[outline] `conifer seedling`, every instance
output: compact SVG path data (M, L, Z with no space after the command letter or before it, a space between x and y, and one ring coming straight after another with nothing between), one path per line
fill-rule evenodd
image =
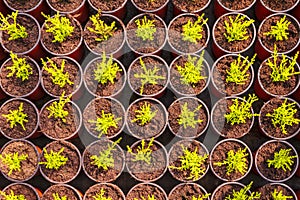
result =
M230 195L225 198L225 200L248 200L259 199L261 195L261 193L257 192L251 192L251 195L250 192L249 192L253 183L254 182L250 182L250 184L249 184L240 190L238 191L233 190L233 192L232 196Z
M23 194L17 195L14 194L13 189L12 191L11 189L9 194L7 194L4 192L0 190L0 198L1 196L5 199L3 200L27 200Z
M13 63L12 66L5 67L9 70L10 70L10 73L8 73L7 78L15 76L23 81L27 80L29 79L29 75L33 74L32 69L32 67L26 62L26 58L18 58L17 54L15 54L12 52L10 52L10 56Z
M44 154L43 155L46 160L45 162L39 162L40 165L46 165L44 166L48 169L53 169L58 170L60 167L65 165L68 160L68 158L62 155L61 155L64 150L64 147L63 147L57 152L52 151L54 150L50 150L50 153L47 152L46 148L43 149Z
M53 193L52 195L54 200L68 200L67 197L68 196L59 196L59 194L57 193Z
M151 147L153 146L154 138L151 138L151 139L147 145L144 139L141 141L141 145L137 147L137 153L133 152L133 151L127 144L127 148L128 152L129 153L134 157L132 161L134 161L132 162L142 161L149 165L150 163L151 165L151 161L152 155L151 157L152 152Z
M203 120L199 119L197 119L197 112L201 109L202 105L200 105L195 109L193 111L188 109L188 104L186 101L183 106L181 108L181 112L179 116L178 123L179 125L183 125L184 130L185 129L188 127L190 127L195 128L196 124L199 124L203 122Z
M28 121L28 116L27 114L23 112L23 103L20 103L19 108L16 110L9 110L9 114L2 114L2 116L6 118L7 122L11 123L10 124L10 128L13 128L17 126L18 124L22 126L23 130L26 130L24 123L27 123Z
M183 41L186 41L197 44L203 37L202 33L203 31L203 26L207 23L208 19L209 18L204 19L204 14L201 14L203 15L197 17L197 19L194 23L190 20L188 20L188 22L182 26L183 29L182 36Z
M65 93L64 91L60 97L58 102L56 101L52 102L50 106L46 108L50 113L49 112L48 118L53 117L56 119L58 118L62 120L62 122L66 122L66 118L69 114L70 113L66 110L64 110L65 103L66 104L70 102L70 96L66 98L64 98Z
M210 194L211 193L208 193L204 195L192 196L192 200L204 200L209 198Z
M291 168L292 164L293 166L294 160L292 160L297 158L296 154L295 156L290 156L290 151L292 151L292 149L280 149L279 152L275 152L274 155L274 159L269 159L267 160L268 166L270 169L272 166L276 169L283 169L285 171L289 170L289 171L293 170Z
M140 196L141 200L156 200L154 195L149 195L147 197L141 196L141 198ZM138 198L134 198L134 200L140 200Z
M288 38L289 33L288 30L289 30L289 26L291 23L290 21L286 19L286 15L283 16L276 24L271 26L271 30L268 32L263 33L264 35L269 36L271 37L269 38L274 38L277 40L275 41L280 41L287 40Z
M0 154L0 158L1 162L9 168L8 176L9 175L11 175L13 171L21 171L21 162L26 160L28 157L28 155L26 154L19 155L19 154L20 153L16 152L12 154L11 153L7 154L3 153L3 154L4 155Z
M7 17L3 17L5 16L0 12L0 31L7 31L10 37L9 36L8 40L15 40L20 38L22 39L28 37L28 34L25 27L17 23L17 21L18 11L14 12L13 11L11 15L7 15ZM11 18L13 21L12 23L8 22L10 21Z
M148 40L152 41L153 39L154 41L154 33L156 33L155 23L154 25L155 20L146 19L148 18L145 15L143 19L139 19L135 20L135 22L137 26L137 28L135 32L137 37L141 38L143 41Z
M273 200L284 200L293 199L293 196L289 196L283 195L282 191L279 191L279 193L276 189L272 192L272 196Z
M110 197L105 197L104 194L106 193L105 189L101 188L100 193L96 193L96 195L91 197L95 200L114 200Z
M140 109L136 110L135 111L135 117L131 122L135 123L135 122L139 124L141 126L143 126L147 124L156 116L157 110L153 111L152 112L151 105L151 104L147 102L143 102L145 103L141 106L140 105Z

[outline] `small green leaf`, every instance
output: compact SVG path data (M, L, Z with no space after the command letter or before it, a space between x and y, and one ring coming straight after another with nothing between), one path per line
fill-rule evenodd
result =
M46 160L45 162L41 162L38 164L42 165L46 165L44 166L48 169L53 169L58 170L60 167L65 165L68 160L68 158L60 154L64 151L64 150L63 146L58 152L55 152L52 150L51 149L49 154L45 148L43 149L44 153L43 155Z
M282 191L279 191L279 192L275 189L272 193L273 200L282 200L293 199L293 196L287 196L282 194Z
M8 176L9 175L11 175L13 171L21 171L21 162L27 159L28 157L28 155L27 154L23 154L19 156L17 151L13 154L10 153L8 154L3 153L3 154L4 155L0 154L0 158L1 162L9 168Z
M150 122L156 115L157 111L158 110L152 111L151 108L151 104L147 102L143 102L145 103L139 108L141 109L135 110L136 116L135 114L135 118L130 122L135 122L139 123L140 126L143 126Z
M232 198L231 195L227 196L226 196L225 200L248 200L259 199L261 195L261 193L257 192L255 192L249 193L251 187L253 183L254 182L249 182L251 183L240 190L238 191L233 190Z
M210 193L203 195L198 195L198 197L194 196L192 196L192 200L201 200L208 199L210 195Z
M28 34L25 27L17 23L18 9L16 12L12 12L12 14L11 15L7 15L7 17L3 17L5 16L0 12L0 31L7 31L7 32L10 36L8 40L15 40L20 38L22 39L28 37ZM10 19L14 21L11 24L10 21L9 23Z
M182 37L183 35L183 41L189 41L189 42L197 44L202 38L203 36L202 34L203 30L203 26L207 23L208 19L209 18L204 19L204 14L200 15L202 16L198 16L197 20L194 23L189 20L188 21L182 28L183 28Z
M58 193L53 193L52 195L54 200L68 200L67 197L68 196L62 196L60 197Z
M263 35L270 36L270 38L275 38L277 42L278 41L288 40L288 36L289 34L288 29L289 31L289 26L291 23L290 21L286 19L286 15L284 15L284 17L280 19L281 20L277 22L276 25L272 25L271 28L272 29L268 32L263 33Z
M196 111L197 112L201 109L202 105L200 105L195 109L192 111L188 109L188 104L189 103L185 102L181 109L181 112L179 116L178 123L179 125L183 125L184 129L187 129L185 128L190 127L195 128L196 124L199 124L203 122L203 120L195 118L197 117Z
M60 97L58 102L56 101L52 102L50 106L46 108L50 113L49 112L48 118L52 117L52 115L55 119L59 118L64 122L66 122L66 118L69 114L69 112L65 110L64 109L65 104L69 103L70 101L70 96L66 98L64 98L65 93L64 91Z
M3 196L4 198L4 200L27 200L23 194L17 195L14 194L13 190L10 190L10 194L6 194L6 193L0 190L0 197Z
M275 169L283 169L285 171L289 170L290 171L291 171L291 167L293 164L294 163L293 159L298 157L296 156L290 156L290 151L292 151L292 149L280 149L280 151L274 153L274 158L273 160L269 159L267 161L269 169L272 166L274 166Z
M145 15L143 19L139 19L135 20L135 22L137 26L137 28L135 32L137 37L143 38L142 39L143 41L148 40L153 40L154 38L154 36L153 36L156 31L155 24L154 25L155 20L149 20Z
M95 200L114 200L110 197L106 197L103 195L107 192L102 188L101 187L100 193L95 193L97 194L91 197Z
M15 75L16 77L22 79L20 80L24 81L29 79L29 75L33 74L32 69L32 67L26 62L26 58L18 58L17 54L15 54L12 52L11 51L10 56L12 60L13 64L12 66L8 66L7 69L11 71L7 76L7 78L12 77Z
M150 163L151 165L151 161L152 155L151 157L152 152L151 147L153 146L154 138L151 138L151 139L147 145L147 147L146 148L146 143L144 139L141 142L141 146L138 146L137 151L137 153L134 153L132 149L127 145L127 147L128 153L129 153L133 156L134 156L133 162L140 161L142 161L149 165Z
M10 114L4 115L6 114L1 115L7 119L7 122L10 122L10 128L14 128L18 124L22 126L23 130L26 130L24 123L29 121L28 120L27 118L28 116L27 114L23 112L23 103L20 103L18 110L9 110Z

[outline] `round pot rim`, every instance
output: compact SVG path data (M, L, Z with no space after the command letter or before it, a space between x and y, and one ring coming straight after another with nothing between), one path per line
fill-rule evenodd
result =
M175 62L179 60L181 58L185 56L186 55L179 55L172 61L169 68L170 74L170 79L169 83L172 90L173 90L178 94L182 96L190 97L196 96L202 93L208 86L210 82L211 78L211 71L208 63L204 57L203 60L204 64L203 65L207 73L206 83L202 90L197 94L186 94L179 91L173 86L171 76L171 71L174 70L175 70L174 67ZM200 56L196 54L186 54L190 56L200 58Z
M121 67L123 71L123 76L121 77L125 79L124 80L122 86L119 90L112 94L108 96L100 96L95 94L97 93L90 91L92 90L88 87L86 79L88 69L92 66L90 65L98 61L102 61L102 56L99 57L96 57L90 61L89 61L84 70L83 75L83 82L86 89L89 93L95 97L99 98L103 97L108 98L116 97L117 95L121 93L121 92L124 88L126 84L127 80L127 73L124 66L118 59L114 58L112 58L113 62L115 62Z
M169 114L168 114L168 118L167 123L169 128L172 133L173 134L179 138L182 139L188 140L192 140L196 138L201 136L208 128L210 123L210 113L208 108L206 104L200 99L196 97L188 96L183 96L185 97L181 97L172 102L169 108L175 104L176 103L181 101L182 100L189 99L194 100L198 102L202 105L205 112L206 112L207 124L206 124L204 129L200 133L195 136L187 137L189 136L182 136L175 133L171 127L170 123L169 122ZM168 112L168 110L166 111Z
M136 188L143 185L150 185L157 188L158 189L162 192L165 198L166 199L167 199L167 195L164 189L159 185L155 183L147 182L141 182L143 183L139 183L133 186L129 191L126 196L126 198L128 194L129 194Z
M253 162L253 156L251 150L247 144L240 140L232 138L233 139L225 139L218 142L213 148L210 153L209 161L210 161L209 163L211 170L216 177L223 181L236 182L241 180L247 176L250 172L252 168ZM247 172L245 174L238 178L233 180L229 180L220 176L214 171L212 157L213 154L216 149L216 147L225 142L235 142L240 144L246 148L248 152L248 157L250 158L246 160L250 161L248 167Z
M104 185L105 186L109 186L117 190L119 190L119 191L121 195L123 200L125 200L126 197L125 196L121 188L114 184L110 183L99 183L95 184L89 187L86 191L82 199L85 200L86 200L88 192L89 192L89 190L95 187L99 187L98 186L100 187Z
M274 140L269 140L260 145L260 146L256 151L254 158L255 163L254 161L255 168L258 173L261 177L269 182L276 184L287 181L288 180L292 178L292 177L296 172L298 168L299 164L299 160L297 158L296 161L294 164L295 166L290 176L284 179L280 180L272 180L264 176L265 175L261 172L260 171L257 165L257 156L262 147L270 143L284 143L287 147L292 149L292 150L298 158L298 154L295 148L290 143L286 141Z
M80 194L78 189L77 189L71 185L64 183L58 183L50 186L44 191L43 196L51 189L54 187L66 187L70 189L74 192L75 192L77 196L79 199L80 200L82 200L82 198Z
M148 10L140 8L135 2L134 0L131 0L132 5L133 4L135 8L144 13L154 13L159 11L165 7L166 7L170 0L165 0L165 3L161 6L158 8L152 10Z
M265 5L266 4L262 1L264 0L260 0L260 1L264 8L265 8L273 13L275 13L288 12L295 8L300 1L298 0L296 2L293 6L287 9L278 11L272 9Z
M87 109L91 104L97 100L99 100L104 99L115 103L121 106L122 112L123 110L124 121L121 127L120 128L119 132L118 132L111 136L108 136L104 135L104 138L107 139L111 139L116 137L124 130L125 126L125 122L126 120L125 115L126 111L124 107L120 102L120 101L114 98L110 97L97 97L95 98L90 101L89 102L86 106L83 111L83 115L85 113ZM83 123L85 128L89 134L95 138L95 139L99 139L99 137L94 134L86 127L85 123Z
M123 4L119 7L116 9L108 11L102 11L104 10L100 11L103 12L105 14L112 14L116 12L121 10L126 5L127 1L128 0L124 0ZM94 6L91 2L91 0L87 0L92 9L95 9L93 10L98 11L99 9Z
M31 133L24 137L20 138L13 138L9 136L5 133L3 132L1 128L0 129L0 133L7 138L11 140L24 140L31 137L36 131L37 133L37 131L39 127L40 120L39 115L39 111L36 106L37 105L33 104L30 100L20 97L15 98L9 99L8 100L4 102L0 108L1 110L3 107L3 106L13 101L18 101L25 102L31 105L35 111L36 115L37 115L36 119L37 121L35 127Z
M168 161L168 154L166 149L159 141L155 140L154 139L153 143L156 143L163 151L165 155L165 158L166 164L162 173L157 177L153 179L149 180L144 180L140 178L136 177L130 169L128 165L128 162L126 162L126 169L132 177L138 181L146 183L154 182L162 178L166 172L169 164ZM135 142L130 146L131 149L141 143L142 140L139 140ZM150 139L144 139L144 141L150 141ZM126 152L126 157L128 157L128 152Z
M220 6L224 9L229 12L237 12L241 13L246 11L250 9L256 2L256 0L252 0L253 2L247 7L243 9L234 10L229 8L222 4L220 0L217 0L217 4L218 2Z
M170 199L170 195L178 188L185 185L192 185L197 187L201 189L200 190L205 194L209 194L208 193L203 186L197 183L193 182L186 182L178 184L176 186L172 188L173 189L169 192L168 197L168 199Z
M221 92L219 87L217 87L213 77L214 71L216 71L216 65L223 59L230 56L234 57L238 57L240 55L243 60L244 60L247 58L240 54L230 53L232 54L226 54L218 58L214 63L211 69L211 82L213 86L220 94L225 95L227 94L223 92ZM239 96L247 92L251 87L254 81L255 74L253 68L253 64L252 64L249 69L251 75L251 79L249 84L246 89L241 92L235 94L229 95L232 96ZM246 62L250 63L249 60Z
M205 145L201 142L195 139L183 139L185 140L180 140L176 142L173 144L172 145L168 153L168 170L174 179L175 178L177 180L182 182L186 184L196 182L203 178L207 173L210 167L209 163L208 163L207 164L206 169L203 175L197 178L199 179L182 180L180 179L176 176L174 174L170 168L170 161L171 153L174 149L174 146L180 145L182 143L187 142L191 144L193 143L191 142L195 142L200 145L207 154L209 157L208 156L207 161L209 162L210 153Z
M291 187L286 184L282 182L273 183L275 182L271 183L268 183L262 186L263 187L268 185L272 186L275 185L279 185L285 188L290 191L295 198L296 200L297 198L296 199L297 196L295 192Z
M162 93L166 90L170 81L170 70L169 66L164 59L156 55L144 55L136 58L132 61L129 67L127 72L127 76L128 84L131 90L132 91L139 96L150 98L153 97L153 98L158 95ZM165 86L159 91L156 93L148 95L144 94L141 95L141 94L134 89L132 85L130 80L130 76L132 69L132 67L134 64L139 62L139 59L142 59L146 57L148 57L161 61L163 65L166 70L167 75L166 78L167 79L166 82Z
M7 2L7 0L3 0L3 1L8 8L14 12L18 10L19 11L23 13L28 13L33 11L37 8L42 4L43 0L39 0L39 2L33 7L29 9L24 10L20 10L16 9L15 8L10 6Z
M198 17L198 15L191 13L184 13L175 17L170 21L168 26L167 29L167 39L169 46L170 44L171 50L174 50L176 54L182 55L195 54L196 54L206 49L208 45L210 38L210 29L207 23L206 22L205 27L207 35L205 44L199 49L194 52L183 52L175 48L170 41L170 38L169 33L172 23L176 20L181 17L191 16L192 17ZM212 0L208 0L210 1Z
M39 195L36 188L32 186L32 185L25 182L14 182L16 183L12 183L6 186L3 190L4 191L8 189L10 187L16 185L21 185L25 186L29 188L33 191L36 196L37 200L40 200L40 196Z
M173 6L177 8L179 10L180 10L185 13L189 13L193 14L198 13L204 10L210 5L211 1L212 0L208 0L207 4L203 7L200 9L193 11L183 10L179 8L178 7L177 5L173 3L173 0L172 1Z
M46 0L47 4L50 8L51 9L55 12L58 12L62 14L73 14L80 10L84 5L86 1L87 0L82 0L81 4L76 8L74 10L65 12L66 11L61 11L57 9L54 8L49 1L50 0Z
M273 98L268 101L265 103L264 104L261 108L259 113L258 122L261 130L264 134L272 139L283 141L283 140L287 140L297 135L300 131L300 129L299 128L296 132L291 135L290 136L281 138L273 136L264 130L261 126L262 121L261 117L262 119L262 115L261 111L265 108L265 106L268 104L274 99L284 100L287 99L287 100L292 102L295 103L295 104L299 111L300 111L300 104L296 101L288 97L280 96Z
M241 188L245 188L245 185L239 182L229 181L231 182L227 182L223 183L216 188L213 192L211 196L211 199L214 199L214 195L215 196L217 191L221 189L219 188L221 188L226 185L237 185L243 187ZM247 191L250 192L250 190Z
M127 109L125 113L125 122L127 129L132 136L140 140L145 139L145 140L153 138L156 138L160 136L166 130L168 117L168 113L164 105L158 100L154 98L147 97L143 97L138 99L137 99L130 104ZM149 138L144 138L140 136L139 136L132 131L129 127L128 122L129 117L128 116L129 109L135 104L138 102L142 102L143 101L149 101L155 103L153 104L157 104L161 107L161 111L162 111L165 118L164 126L163 127L158 134Z
M216 40L214 32L215 32L216 27L220 20L222 18L229 15L239 15L246 16L244 17L248 20L250 20L252 19L245 14L236 12L229 12L231 13L227 13L219 17L215 22L212 29L212 36L214 44L221 50L227 54L240 54L245 52L250 49L253 45L256 39L257 35L256 28L253 22L251 25L252 25L252 29L253 37L251 43L244 49L240 51L237 51L233 52L225 49L218 44Z

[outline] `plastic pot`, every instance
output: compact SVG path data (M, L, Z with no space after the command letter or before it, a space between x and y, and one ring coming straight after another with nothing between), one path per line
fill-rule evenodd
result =
M126 196L126 200L134 200L134 198L141 198L142 195L145 198L149 197L147 196L150 195L154 195L154 198L157 199L167 199L167 195L164 190L163 188L156 184L152 183L139 183L130 189Z
M159 7L155 9L153 9L143 8L136 3L135 0L131 0L131 2L134 6L139 12L140 13L152 13L159 16L159 17L164 18L166 17L168 6L169 0L165 0L165 3ZM143 2L145 6L146 3L147 5L145 7L149 5L145 2Z
M250 10L256 2L258 0L252 0L252 3L244 8L242 9L234 9L227 7L223 4L222 4L220 0L216 0L215 2L214 0L214 14L216 18L218 18L223 15L227 13L233 12L244 13ZM234 0L233 2L235 2Z
M176 185L171 191L168 196L168 199L171 200L175 200L182 198L182 197L187 199L190 197L195 197L197 198L200 194L201 196L207 194L207 192L201 185L194 183L182 183L177 185Z
M11 183L2 190L5 192L7 192L8 195L10 192L11 191L13 191L15 195L24 195L26 200L33 196L30 195L34 195L36 200L40 200L40 199L42 196L42 192L38 189L27 183ZM24 190L28 189L27 190L28 193L22 193L22 189Z
M183 9L179 8L179 4L178 6L174 1L175 0L172 0L173 8L173 16L175 16L179 15L183 13L191 13L200 15L200 14L205 12L210 4L211 2L211 0L207 0L207 3L203 4L205 5L198 9Z
M89 188L85 193L83 200L94 200L94 196L96 192L96 194L103 189L106 192L104 193L108 193L106 196L106 198L116 199L121 200L125 200L125 196L121 189L116 185L109 183L99 183L89 187ZM105 194L104 195L105 197Z
M40 199L44 200L53 198L53 194L56 193L61 197L62 196L66 195L66 193L73 194L76 196L67 196L67 198L73 199L82 200L83 194L77 189L70 185L66 184L56 184L49 187L48 188L43 194L43 197Z
M123 2L119 7L110 9L111 10L105 10L102 8L106 6L98 6L94 4L98 1L94 0L88 0L88 2L91 8L96 12L99 12L97 11L101 10L101 13L106 14L110 14L115 16L119 18L120 19L124 19L126 15L127 10L126 6L127 0L123 0Z

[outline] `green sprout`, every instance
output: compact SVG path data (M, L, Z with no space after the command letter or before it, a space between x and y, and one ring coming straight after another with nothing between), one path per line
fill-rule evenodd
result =
M104 51L103 54L101 63L97 63L96 65L96 69L94 71L94 80L103 85L109 83L107 82L111 82L113 85L117 74L117 73L122 71L118 65L118 63L114 62L113 59L112 54L111 56L108 60Z
M233 101L233 104L229 107L230 113L224 115L225 119L226 119L227 123L231 122L231 125L238 124L242 124L246 123L246 119L250 119L255 116L260 116L257 114L252 114L251 109L252 105L255 101L259 100L257 96L254 93L253 95L249 94L249 97L246 101L246 97L243 98L244 101L241 101L237 98L235 98L231 101Z
M198 195L198 197L194 196L192 196L192 200L203 200L209 198L210 194L211 193L208 193L204 195Z
M298 157L296 156L290 156L290 151L293 149L280 149L280 151L274 153L274 158L273 160L269 159L267 160L268 164L268 167L274 166L275 169L283 169L285 171L289 170L290 172L291 170L291 166L292 166L294 162L293 159Z
M247 149L246 147L244 150L240 149L236 152L233 150L228 151L227 154L227 158L222 162L217 162L213 165L220 166L226 165L226 174L229 175L233 172L238 172L242 174L243 176L247 171L247 156L250 154L246 153Z
M179 125L183 125L184 129L185 129L189 126L193 128L195 128L195 125L199 123L199 124L203 122L203 120L199 119L195 119L196 117L196 112L200 110L202 106L203 105L199 105L197 108L192 111L188 109L188 104L189 103L185 102L181 109L181 112L179 116L178 123Z
M96 193L96 195L91 197L95 200L114 200L110 197L104 197L104 195L106 191L102 188L101 187L100 193Z
M288 40L288 36L289 34L288 29L289 31L289 25L292 23L286 19L286 15L278 21L275 26L271 26L271 30L268 32L264 33L264 35L269 36L271 37L269 38L275 38L277 42L278 41Z
M225 200L248 200L259 199L261 195L261 193L257 192L252 192L249 196L249 192L251 187L253 183L254 182L250 182L250 184L249 184L240 190L238 191L233 190L233 196L231 197L230 195L225 198Z
M185 25L182 26L183 30L182 34L184 42L185 41L189 41L189 42L197 44L198 41L202 39L203 35L202 34L203 30L203 26L207 23L208 19L209 18L203 19L204 15L203 13L201 16L198 16L197 21L194 22L194 23L189 20L188 21Z
M65 92L63 92L59 99L59 101L54 101L50 106L46 108L50 113L49 112L48 118L52 117L53 116L56 120L56 118L60 118L63 122L66 122L66 117L67 117L69 113L66 109L65 111L64 108L65 104L70 102L70 96L66 98L64 98Z
M91 32L96 34L100 36L96 38L95 37L95 41L101 42L104 41L108 40L109 38L113 36L114 32L118 29L117 28L115 25L115 21L112 22L110 26L106 24L103 20L100 19L101 15L100 13L95 14L97 15L92 15L90 18L90 19L92 22L94 28L90 27L87 27L87 29Z
M170 169L174 169L182 171L190 170L190 176L186 179L190 179L195 181L199 179L201 176L205 174L206 169L201 166L206 162L206 161L208 157L208 154L200 155L198 154L198 150L197 146L193 152L192 152L182 145L181 145L184 155L179 157L181 164L181 166L179 167L173 166L169 166Z
M146 125L148 123L156 116L157 110L154 111L154 113L151 109L151 104L147 102L143 102L145 103L139 108L141 109L135 110L135 118L130 122L139 122L139 125L142 126Z
M45 148L43 149L44 153L44 158L47 160L44 162L39 162L40 165L46 165L44 166L48 169L53 169L58 170L60 167L65 165L68 160L68 158L60 154L64 151L64 147L63 147L57 152L55 152L52 150L51 149L49 154Z
M141 199L144 200L156 200L154 195L150 195L152 196L148 195L148 197L146 198L143 196L141 196ZM134 200L138 200L138 198L134 198Z
M274 200L282 200L293 199L293 196L287 196L282 194L282 191L279 191L279 193L276 189L272 192L272 196Z
M47 62L46 62L42 59L41 59L42 61L43 69L49 73L50 75L51 73L51 79L54 84L58 85L62 88L67 84L71 85L75 84L69 79L69 73L67 72L64 73L65 64L65 60L63 59L60 67L57 66L54 62L54 61L47 57ZM48 64L50 64L49 68L48 65Z
M90 156L91 161L92 160L91 164L96 166L100 169L101 168L106 171L110 167L114 167L114 159L112 153L112 151L116 150L116 146L122 139L123 138L119 138L117 141L113 142L114 143L110 145L110 144L107 145L107 149L104 150L99 152L99 156L95 155Z
M74 27L71 24L70 19L69 19L66 17L60 15L58 11L52 18L48 15L43 14L45 13L40 13L46 18L45 23L46 32L52 33L54 37L53 43L57 42L61 43L65 41L69 35L70 37L74 31Z
M0 159L3 164L7 165L9 169L8 175L11 175L13 171L21 171L21 162L27 159L28 157L28 155L27 154L23 154L19 156L18 152L13 153L15 154L8 153L10 154L3 154L5 155L0 154Z
M147 69L145 64L141 57L140 59L140 62L142 69L144 72L145 73L138 74L134 74L134 77L140 79L141 79L141 85L142 85L140 89L140 94L141 96L144 92L144 87L147 83L150 84L154 85L158 83L157 81L160 80L165 80L165 77L157 75L156 75L159 70L160 72L160 69L156 66L154 66L154 69Z
M256 54L253 56L250 62L248 60L248 55L242 62L241 59L241 55L239 54L237 59L232 62L231 62L229 70L226 70L227 73L226 82L232 82L238 84L244 85L246 83L247 79L249 76L249 74L247 74L248 69L254 64L255 60Z
M29 79L29 75L33 74L32 69L32 67L26 62L26 58L18 58L17 54L14 54L12 51L10 54L11 59L13 63L13 65L12 66L8 66L7 69L11 71L7 76L7 78L12 77L15 75L16 77L22 79L20 80L24 81Z
M60 197L58 193L53 193L52 195L54 200L68 200L67 197L68 196L62 196Z
M195 86L195 84L199 83L199 81L204 79L208 77L206 77L201 75L201 72L203 68L204 55L204 51L202 51L202 52L199 59L197 61L197 57L193 57L190 55L188 55L188 57L187 61L184 66L184 67L177 65L176 66L179 73L181 77L180 79L183 84L189 85L191 84L194 88Z
M137 151L137 153L134 153L132 149L127 145L127 147L128 153L129 153L133 156L134 156L133 162L140 161L146 162L149 165L151 162L151 158L152 150L150 148L153 146L154 138L151 138L151 139L148 144L146 148L146 143L144 139L141 142L141 146L138 146Z
M291 103L287 104L287 100L289 99L285 99L285 100L281 105L280 107L276 108L272 114L271 113L267 113L266 116L272 118L272 123L275 128L278 126L279 126L283 134L287 134L286 126L293 126L293 124L299 124L300 120L300 119L295 118L294 116L297 112L297 110L295 107L296 102Z
M29 121L28 120L27 117L28 117L26 113L23 112L23 103L20 103L19 108L16 110L9 110L10 114L4 115L6 114L3 114L1 115L7 119L7 122L10 122L10 128L14 128L18 124L22 126L23 130L26 130L24 123Z
M137 37L143 38L142 39L143 41L148 40L153 40L154 38L153 34L157 31L156 30L154 22L156 20L149 20L145 15L144 18L140 20L140 19L135 20L135 22L137 26L137 28L135 32Z
M292 59L291 61L287 59L286 55L284 54L282 54L280 55L282 59L281 60L279 66L278 63L278 53L276 43L274 46L274 50L271 58L268 59L266 64L272 69L271 78L273 82L283 82L287 81L294 75L300 74L300 72L295 72L295 68L294 67L297 63L297 59L299 54L299 50L296 54ZM273 62L270 60L273 59Z
M4 198L4 200L26 200L25 196L23 194L17 195L14 194L13 190L10 190L10 194L6 194L6 193L0 190L0 196L3 196Z
M238 14L234 20L233 20L231 16L229 16L229 18L230 22L225 21L225 27L226 33L224 33L224 35L226 38L228 42L239 41L247 40L249 37L247 34L247 28L255 21L252 19L248 20L247 21L246 16Z
M7 31L7 32L10 36L8 40L15 40L21 38L25 38L29 35L28 34L25 27L19 24L17 24L17 21L18 11L14 12L13 11L11 15L7 15L7 17L3 17L5 16L0 12L0 31ZM13 21L13 23L8 22L11 18Z

